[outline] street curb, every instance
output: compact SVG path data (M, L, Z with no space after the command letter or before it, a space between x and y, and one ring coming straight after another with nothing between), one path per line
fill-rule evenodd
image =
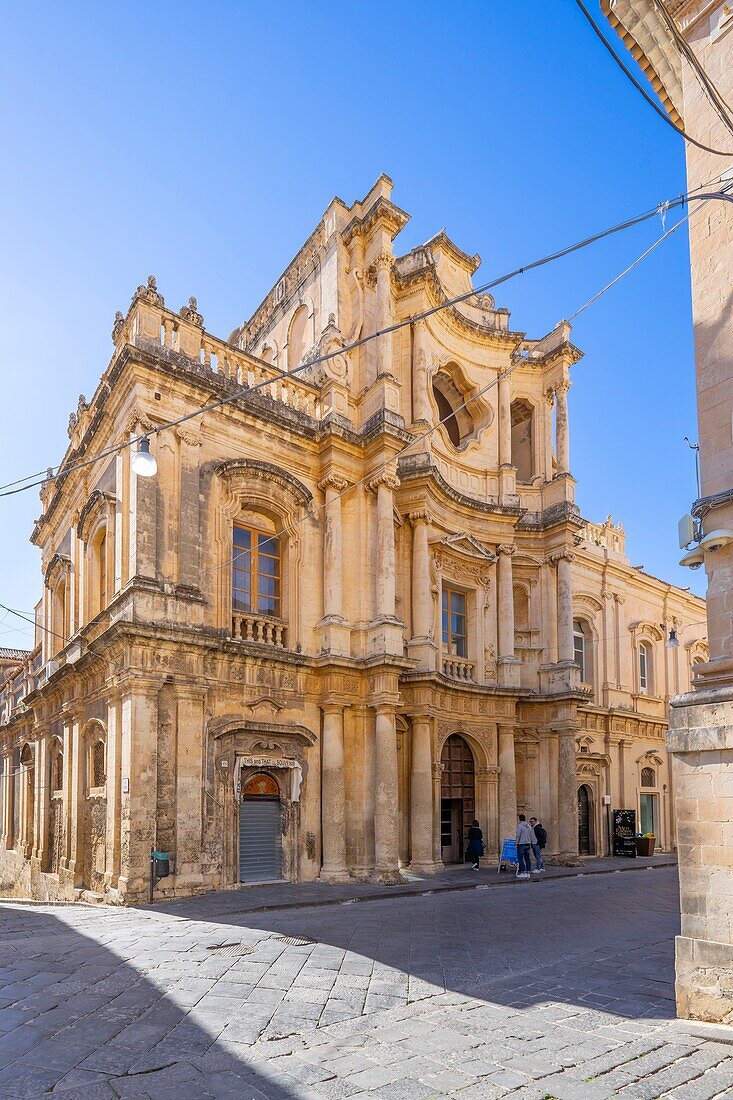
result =
M220 916L230 916L325 907L369 902L436 895L440 893L475 891L504 886L519 885L514 874L501 879L497 873L496 881L431 886L427 883L409 890L397 885L389 891L338 899L330 898L277 903L233 909ZM538 876L527 882L528 885L593 875L606 875L679 866L675 859L652 865L640 866L634 865L615 868L583 869L554 874L541 880ZM162 902L158 904L134 906L137 911L154 913L160 916L179 917L190 920L205 920L209 917L193 917L166 911L163 907L168 903ZM203 894L198 897L202 900L208 895Z
M497 871L497 877L486 882L430 885L427 881L419 886L408 888L397 886L381 892L344 898L325 898L241 907L223 915L232 915L294 910L379 901L387 899L420 897L452 892L463 892L510 886L519 886L515 875L509 874L502 878ZM108 905L83 901L53 900L46 901L24 898L0 897L0 905L9 905L35 907L83 907L99 911L118 911L122 909L132 909L161 916L179 917L179 914L162 909L166 902L132 906ZM537 877L527 881L529 885L594 875L603 875L673 867L678 867L677 859L640 866L634 863L620 867L570 869L553 873L546 878ZM200 894L194 900L202 900L210 895ZM187 917L183 914L183 919L206 919Z

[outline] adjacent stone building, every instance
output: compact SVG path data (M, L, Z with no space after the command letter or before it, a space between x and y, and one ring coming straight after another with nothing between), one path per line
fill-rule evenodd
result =
M674 758L674 781L677 791L682 917L682 934L677 940L677 1006L681 1016L733 1024L733 667L733 202L716 199L693 205L689 224L699 432L701 496L692 506L697 528L693 546L684 563L706 566L710 659L697 667L694 691L675 700L668 746ZM647 73L674 122L708 149L686 144L688 188L708 193L733 188L733 6L720 0L602 0L610 21Z
M565 861L608 852L610 811L629 807L662 848L674 848L673 787L664 746L668 696L688 689L693 665L706 657L703 601L628 564L621 525L587 523L576 506L570 464L568 401L571 371L581 358L565 323L538 340L512 328L508 312L470 282L481 260L462 251L443 233L400 256L392 243L409 218L391 199L392 183L382 175L361 202L332 201L310 237L250 319L223 341L207 332L194 299L179 311L169 310L151 277L114 322L114 352L91 402L81 398L69 424L70 445L57 479L45 486L33 538L43 557L42 650L26 668L26 691L0 728L3 767L0 884L4 893L133 903L147 897L151 847L171 853L172 872L156 890L179 895L271 879L396 882L405 866L424 874L462 859L465 833L475 814L484 828L489 859L514 831L518 809L536 813L547 825L550 855ZM134 449L108 450L204 407L208 410L149 437L158 475L139 478L130 467ZM459 296L464 299L372 340L363 339ZM683 644L666 647L672 629Z

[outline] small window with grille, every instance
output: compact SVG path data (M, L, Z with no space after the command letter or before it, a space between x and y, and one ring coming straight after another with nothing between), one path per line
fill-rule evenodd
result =
M652 788L656 786L656 775L654 767L644 767L641 771L641 786L643 787Z

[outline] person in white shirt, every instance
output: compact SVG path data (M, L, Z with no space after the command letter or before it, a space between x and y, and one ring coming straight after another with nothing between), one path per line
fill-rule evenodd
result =
M532 830L527 822L524 814L520 814L518 826L516 832L516 841L519 869L518 878L523 879L529 879L531 876L531 867L530 854L531 846L535 838Z

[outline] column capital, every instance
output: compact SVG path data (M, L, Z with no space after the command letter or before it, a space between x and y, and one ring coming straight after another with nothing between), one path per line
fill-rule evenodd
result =
M320 707L324 714L337 715L342 715L345 709L345 704L339 702L339 703L329 700L325 700L320 703Z
M330 473L322 478L317 485L318 489L324 493L328 488L335 490L338 494L344 491L350 486L348 480L336 474Z
M419 524L423 523L428 524L431 520L430 513L425 509L419 509L409 513L409 522L412 527L415 527Z
M562 550L550 554L547 558L547 561L552 564L557 564L561 561L566 561L570 563L574 561L576 556L575 553L569 550Z
M380 486L384 486L393 492L399 487L400 483L399 479L396 474L388 470L384 470L366 483L365 488L367 492L377 493Z
M375 274L381 270L391 271L392 267L394 266L395 260L393 253L383 249L376 254L372 260L371 266L374 270Z
M555 384L554 389L555 393L558 398L561 396L566 396L572 384L569 379L562 379Z
M515 554L516 550L516 546L509 544L498 544L497 547L497 553L500 555L504 555L510 557Z

